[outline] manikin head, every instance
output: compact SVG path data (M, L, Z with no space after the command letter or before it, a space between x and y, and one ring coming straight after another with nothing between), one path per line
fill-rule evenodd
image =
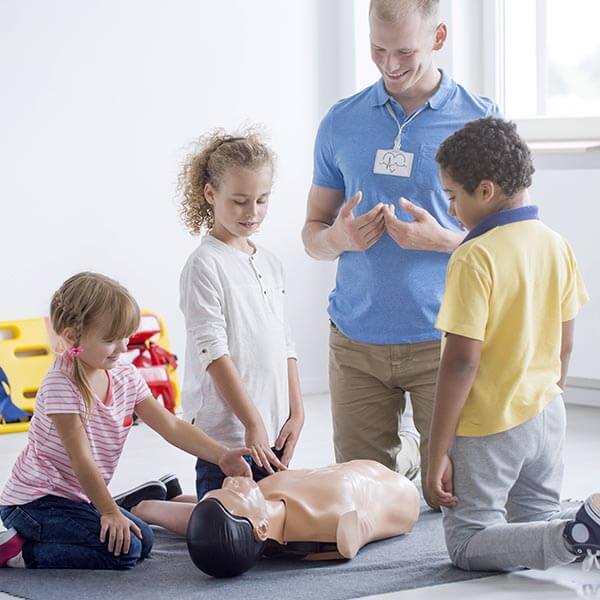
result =
M249 477L227 477L222 488L208 492L198 504L192 514L188 525L187 538L188 550L195 565L204 572L215 577L230 577L240 575L252 567L260 559L267 540L268 524L267 502L258 485Z
M267 502L261 489L252 478L239 476L237 477L227 477L224 481L221 489L213 490L204 495L204 499L211 498L218 500L231 514L247 519L252 525L256 539L264 542L267 538L269 523Z

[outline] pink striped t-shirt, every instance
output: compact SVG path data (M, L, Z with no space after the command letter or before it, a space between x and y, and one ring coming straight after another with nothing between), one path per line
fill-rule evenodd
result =
M71 376L71 359L65 355L59 355L44 379L36 397L34 414L32 418L26 446L17 459L0 498L0 506L21 505L47 495L54 495L77 501L90 502L73 470L67 453L49 415L56 414L79 414L83 416L85 412L84 400ZM109 371L109 389L106 399L96 402L84 426L94 460L107 486L114 473L130 428L135 406L152 394L147 385L132 364L118 364Z

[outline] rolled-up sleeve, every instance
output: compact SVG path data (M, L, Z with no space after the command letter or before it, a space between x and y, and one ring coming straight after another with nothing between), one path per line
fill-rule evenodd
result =
M196 353L197 362L196 366L205 369L215 360L229 353L226 324L223 308L223 293L218 279L207 264L201 261L196 261L191 264L182 278L182 285L181 306L184 316L188 339L192 340Z
M291 330L288 323L286 325L286 344L287 358L299 359L298 358L295 347L291 334Z

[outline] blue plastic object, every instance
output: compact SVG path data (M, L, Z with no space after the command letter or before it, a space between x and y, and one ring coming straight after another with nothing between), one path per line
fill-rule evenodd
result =
M7 423L14 423L28 421L31 417L31 415L17 407L11 400L10 395L10 385L7 377L3 369L0 366L0 421L3 421Z

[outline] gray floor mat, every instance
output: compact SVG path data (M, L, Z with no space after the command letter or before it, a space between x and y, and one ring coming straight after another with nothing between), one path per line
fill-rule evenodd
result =
M151 557L128 572L57 570L23 570L1 569L0 574L0 591L32 600L58 600L81 599L92 600L152 598L156 597L171 600L239 598L246 600L261 600L276 599L297 600L321 598L339 600L483 577L493 573L469 573L455 568L450 564L445 548L440 515L429 511L424 511L412 534L373 543L363 548L353 561L307 562L292 558L262 559L256 567L238 578L223 580L210 578L195 568L188 555L184 540L161 529L156 529L156 540Z

